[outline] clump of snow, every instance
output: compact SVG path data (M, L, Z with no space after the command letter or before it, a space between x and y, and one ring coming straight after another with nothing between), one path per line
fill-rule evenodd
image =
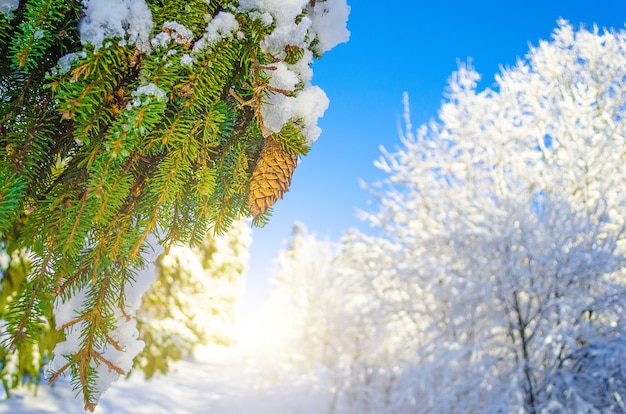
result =
M193 40L193 32L183 25L174 21L166 21L163 25L163 31L152 38L150 42L153 47L165 47L170 42L181 44L190 44Z
M74 293L71 297L63 301L61 297L57 297L55 302L54 309L56 327L59 328L68 324L80 316L80 311L84 306L87 290L83 288Z
M121 351L111 346L106 347L102 356L124 372L128 373L132 367L133 359L143 350L145 343L140 339L136 326L136 313L141 304L141 297L156 280L156 269L154 263L159 255L164 252L163 247L159 245L156 237L151 233L146 239L145 243L149 248L149 252L144 252L143 256L147 266L137 274L133 281L127 280L124 287L125 299L123 313L120 309L116 310L117 323L114 330L109 333L111 338L119 344ZM117 380L120 375L103 364L98 365L97 389L98 393L97 397L109 388L113 382Z
M278 57L284 57L285 52L284 51L286 46L296 46L306 48L308 47L307 41L309 32L312 26L312 21L307 17L305 17L297 24L293 21L289 23L278 26L268 35L266 36L261 45L263 49Z
M272 132L278 132L290 121L299 122L302 126L302 130L308 145L312 145L322 132L317 125L318 118L322 117L329 104L329 100L321 88L311 85L312 72L310 65L313 53L309 50L305 50L304 57L294 64L287 64L283 62L278 62L272 65L272 70L265 71L270 77L269 86L281 90L271 92L261 106L261 113L265 128ZM299 84L304 84L303 90L296 90ZM292 92L288 97L284 92Z
M156 279L154 261L165 250L159 245L155 236L151 234L146 239L146 245L150 247L150 252L144 254L144 259L147 264L146 268L138 272L133 281L127 280L124 287L125 298L124 309L116 309L115 314L117 321L115 328L108 332L111 339L116 342L120 349L116 348L109 344L103 344L95 345L95 351L100 353L102 357L127 374L131 369L133 360L144 347L144 342L138 338L135 315L141 303L141 298L144 293ZM78 291L65 301L58 297L55 302L54 311L56 325L57 329L64 327L66 340L57 344L54 351L54 356L50 364L50 371L57 372L68 364L72 356L80 352L83 340L81 334L85 328L86 321L78 322L70 326L80 315L84 310L90 285ZM118 372L109 368L106 364L94 360L97 376L92 397L95 402L120 376Z
M324 53L337 45L348 41L350 33L346 26L347 19L351 8L346 4L345 0L326 0L324 1L317 1L309 15L312 21L312 27L319 41L317 48L320 53Z
M79 352L81 347L81 332L84 326L84 322L80 322L68 327L66 326L79 317L84 306L87 294L87 289L83 288L74 293L71 297L63 301L61 297L57 297L55 301L54 310L56 329L60 329L65 327L64 331L65 335L65 341L57 343L53 353L53 357L50 363L49 368L51 372L56 372L62 369L70 361L71 356Z
M131 44L135 44L139 50L146 52L150 50L149 36L153 27L152 14L144 0L83 0L85 15L79 24L79 34L83 44L90 43L96 48L100 48L106 38L119 37L125 42L126 38Z
M243 12L250 12L251 17L263 16L269 14L275 17L276 29L266 39L268 49L275 47L280 49L288 44L300 46L306 39L313 40L316 36L319 42L316 47L320 53L324 53L335 46L348 40L350 33L346 26L350 9L345 0L319 0L312 2L308 0L240 0L238 11ZM295 23L298 16L302 16L299 23ZM303 15L304 10L309 12Z
M266 12L272 14L276 19L277 26L279 26L291 23L299 16L306 7L309 0L240 0L238 11L243 12L248 12L252 10L256 10L262 13Z
M13 18L13 12L19 5L19 0L0 0L0 11L4 14L6 19L9 20Z
M272 24L274 20L271 14L267 12L262 13L254 10L248 13L248 14L250 18L261 21L264 25L268 26Z
M62 74L67 73L70 69L72 64L78 60L79 60L79 56L75 53L68 53L59 59L57 64L59 68L58 70L60 74Z
M241 0L237 11L243 13L268 24L275 23L275 29L262 40L261 48L282 61L287 57L287 50L298 48L305 50L302 58L290 64L280 62L271 65L277 69L265 71L270 78L269 85L282 91L271 91L261 107L264 127L272 132L278 132L289 122L299 122L302 126L302 131L310 145L317 139L321 132L316 122L328 107L328 99L322 90L311 85L313 53L322 54L338 44L348 40L349 32L346 27L347 20L350 9L345 0Z
M318 138L321 133L321 129L317 125L318 119L322 117L329 105L329 100L324 91L319 86L309 86L303 90L297 95L296 108L296 117L304 122L303 133L307 140L307 144L310 145Z
M142 340L138 339L139 335L136 327L135 308L131 314L132 318L128 319L118 308L115 315L118 321L116 327L110 334L111 339L118 342L121 348L119 350L109 344L102 353L102 357L127 374L132 369L133 360L143 349L145 344ZM93 396L94 401L97 401L100 397L120 376L118 372L110 368L103 362L96 366L97 375L95 392ZM130 309L127 305L126 311Z
M271 77L269 83L269 85L275 88L286 90L293 91L300 80L296 73L289 69L287 65L283 62L278 62L272 65L276 69L270 70Z
M49 370L52 372L56 372L60 370L68 364L72 356L80 351L81 339L81 330L83 323L69 327L64 330L65 337L65 341L58 343L55 347L53 354L54 356L49 365ZM72 305L66 305L64 302L59 308L55 307L55 313L58 309L63 312L62 308L70 309ZM57 322L57 330L60 326Z
M157 86L153 83L148 83L150 84L139 86L134 92L133 90L132 95L138 98L142 96L152 96L156 97L158 101L167 101L167 93L162 89Z
M186 44L190 43L193 39L193 32L189 29L183 25L174 21L166 21L163 25L163 29L170 29L170 35L173 42L180 44Z
M234 15L228 12L221 12L208 22L204 35L195 44L193 48L193 53L198 53L207 48L212 46L220 41L228 38L232 38L235 33L239 30L239 25Z
M273 132L279 132L288 121L300 121L303 125L302 131L307 141L307 145L312 145L321 133L321 129L317 125L318 118L322 117L329 104L328 98L322 89L316 86L308 86L295 96L286 96L280 93L272 94L261 108L261 114L263 118L265 127Z
M271 94L261 107L261 116L262 116L265 128L273 132L279 132L282 128L295 114L295 105L296 98L284 95L279 93Z
M304 49L304 55L300 60L293 64L289 65L290 70L297 74L303 82L308 84L312 79L313 75L313 71L311 65L313 58L313 52L308 49Z
M4 250L0 250L0 272L7 269L9 265L10 261L10 257L9 256ZM0 286L0 292L1 290L1 284ZM1 244L0 247L2 247Z
M119 344L120 350L110 345L102 351L102 357L126 373L130 372L135 357L143 350L145 343L139 337L136 320L136 313L141 304L141 297L156 280L156 268L154 263L156 259L164 250L159 244L155 236L151 234L146 239L146 244L150 247L151 251L143 256L148 266L139 272L133 281L126 280L124 289L125 297L124 310L116 309L115 315L117 322L115 329L109 332L111 339ZM120 376L118 372L111 369L105 364L101 364L96 367L97 373L95 400L99 399L100 395L106 391Z
M63 56L57 61L57 65L49 70L46 74L46 76L54 76L67 73L75 62L86 57L86 53L84 51L80 51L76 53L69 53Z
M189 67L193 65L193 56L189 54L184 54L181 56L180 63L183 66L187 66Z
M151 40L151 45L154 47L166 47L169 42L171 41L171 37L169 33L168 33L164 31L154 36Z
M156 279L156 271L155 262L159 256L164 252L164 248L159 244L157 239L153 234L149 234L146 238L145 242L148 247L148 251L144 252L142 256L147 264L146 268L139 272L135 279L132 283L127 282L125 288L125 301L127 314L130 311L134 312L141 305L141 298L144 293Z
M157 101L162 102L167 102L168 100L167 92L153 83L150 83L139 86L131 94L135 98L126 105L126 109L130 110L134 107L138 107L143 105L147 105L151 101L150 97L154 97ZM141 98L148 97L144 99Z

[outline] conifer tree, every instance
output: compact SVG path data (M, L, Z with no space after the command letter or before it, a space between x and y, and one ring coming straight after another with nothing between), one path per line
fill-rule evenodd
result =
M129 371L133 357L141 348L133 318L142 294L149 284L148 257L157 245L167 250L176 243L201 244L207 232L222 233L238 218L253 215L255 225L267 221L272 204L287 191L297 158L305 154L321 131L315 124L329 104L320 88L311 85L311 61L347 38L345 0L291 0L282 2L262 0L82 0L1 0L0 11L0 238L9 256L18 251L28 259L28 269L3 311L3 355L9 355L42 338L55 317L55 327L66 339L55 347L51 381L68 372L82 395L86 409L93 410L101 394L113 380Z
M171 363L191 354L196 346L211 344L230 346L235 342L235 331L236 307L243 285L243 274L246 268L248 249L251 239L251 230L245 221L237 221L224 235L217 237L207 236L200 245L193 248L183 245L173 246L169 254L159 256L157 264L157 279L145 294L137 314L138 330L146 346L136 359L134 365L142 370L148 379L157 373L167 373Z
M37 387L43 373L43 366L50 357L57 342L62 339L62 335L54 329L54 319L50 313L47 319L40 320L41 332L36 341L22 341L14 348L0 347L0 377L1 385L8 399L10 395L10 390L22 383L32 386ZM29 271L31 264L28 258L16 250L9 256L0 249L0 276L1 280L0 301L0 319L4 319L6 311L10 308L11 301L18 295L20 287ZM3 333L3 327L0 327L0 333Z

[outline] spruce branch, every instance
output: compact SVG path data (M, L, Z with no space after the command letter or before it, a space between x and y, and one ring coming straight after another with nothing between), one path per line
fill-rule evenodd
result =
M237 219L250 216L250 194L260 182L258 171L268 159L268 145L290 166L279 187L284 194L298 157L309 149L303 132L306 127L295 115L278 132L269 128L262 115L275 95L293 99L311 81L302 77L302 58L312 59L308 49L315 32L275 48L268 36L285 23L261 10L246 10L234 0L204 1L148 0L137 4L147 19L137 28L131 14L108 26L89 27L95 9L77 0L21 0L10 19L0 14L0 244L30 256L33 263L13 291L2 289L0 299L16 292L15 299L0 310L0 318L8 320L9 335L17 348L26 350L24 339L38 341L42 350L56 347L53 380L66 371L73 375L73 385L82 392L86 409L93 409L104 388L98 378L128 370L106 352L122 352L127 346L116 330L124 323L133 323L134 311L127 295L137 295L135 273L145 266L146 247L158 242L168 250L180 243L202 244L207 233L224 234ZM294 87L277 87L272 77L282 69L301 79ZM56 336L45 334L55 323L53 314L59 316ZM261 215L253 214L258 225L269 215L269 205ZM301 23L310 6L304 4L296 23ZM106 30L106 39L89 38L100 30Z

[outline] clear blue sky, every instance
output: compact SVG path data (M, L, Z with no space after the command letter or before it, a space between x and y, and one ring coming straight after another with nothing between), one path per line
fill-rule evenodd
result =
M360 188L359 179L370 182L383 177L372 164L380 156L379 145L392 149L398 144L397 127L402 111L402 92L407 91L410 95L413 126L418 126L437 115L447 78L457 67L457 62L470 60L482 77L481 88L490 87L500 66L511 66L541 39L549 39L561 16L575 25L623 28L626 21L626 0L578 0L438 1L400 0L383 5L378 0L348 0L351 10L348 25L351 35L350 41L335 48L314 64L313 83L323 88L330 99L330 106L320 124L323 132L308 156L302 159L294 175L291 190L275 206L272 219L265 228L255 229L243 308L245 313L256 312L269 290L272 264L284 240L288 239L294 222L299 220L320 237L335 240L346 230L352 227L367 229L354 215L356 208L367 209L368 194Z

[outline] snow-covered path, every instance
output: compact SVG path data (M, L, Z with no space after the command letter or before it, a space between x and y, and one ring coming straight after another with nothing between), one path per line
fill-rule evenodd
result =
M243 363L241 357L233 352L210 358L197 358L178 362L171 374L158 377L146 382L141 375L135 375L131 379L117 381L103 396L94 413L107 414L291 414L319 414L327 411L328 396L318 391L310 384L295 384L279 386L268 386L267 380L261 377ZM23 414L35 414L56 413L73 414L84 413L81 402L75 398L68 380L61 379L54 387L43 385L38 388L37 397L33 397L33 391L28 389L15 390L10 400L0 399L0 413Z

